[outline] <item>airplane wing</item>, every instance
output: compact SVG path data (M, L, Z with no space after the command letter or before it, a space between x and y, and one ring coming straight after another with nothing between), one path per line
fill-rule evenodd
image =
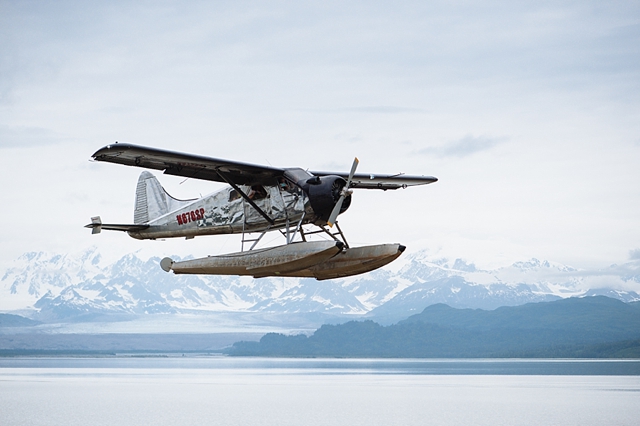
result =
M194 155L124 143L114 143L101 148L92 155L94 160L158 170L163 170L165 174L227 183L221 174L238 185L248 185L273 182L274 179L284 174L284 169L267 166L263 166L213 158L204 156Z
M197 179L224 182L229 180L238 185L267 184L272 183L276 177L283 176L285 169L268 166L257 165L165 150L117 142L99 149L92 156L95 161L102 161L157 170L163 170L165 174ZM436 182L437 178L430 176L413 176L401 174L389 175L356 173L353 177L350 187L364 189L380 189L385 190L403 188ZM337 175L347 179L349 172L309 172L316 176Z
M392 190L433 183L439 180L432 176L421 176L398 174L393 175L356 173L353 177L349 188L368 189L373 189ZM337 175L342 177L346 180L348 177L348 173L342 172L311 171L311 173L316 176Z

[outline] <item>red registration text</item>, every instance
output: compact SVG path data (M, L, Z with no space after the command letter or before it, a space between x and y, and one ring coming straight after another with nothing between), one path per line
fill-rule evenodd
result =
M183 225L195 221L204 219L204 215L205 211L204 208L201 208L177 215L176 218L179 225Z

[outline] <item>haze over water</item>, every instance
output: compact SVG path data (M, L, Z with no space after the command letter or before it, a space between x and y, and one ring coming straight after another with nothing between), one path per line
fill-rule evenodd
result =
M580 425L633 425L640 416L640 361L494 360L377 360L221 358L119 358L26 358L0 359L0 423L4 425L108 425L182 425L205 424L230 425L417 425L430 424L443 425L474 424L478 425L547 424Z

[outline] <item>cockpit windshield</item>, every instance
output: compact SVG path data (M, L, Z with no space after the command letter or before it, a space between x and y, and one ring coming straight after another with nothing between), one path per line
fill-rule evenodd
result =
M298 183L304 180L305 181L313 176L306 171L300 168L290 168L286 169L284 174L286 178L290 180L291 182Z

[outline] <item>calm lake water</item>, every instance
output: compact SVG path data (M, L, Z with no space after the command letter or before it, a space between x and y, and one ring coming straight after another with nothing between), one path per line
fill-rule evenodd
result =
M0 425L194 425L204 424L227 425L596 425L640 425L640 361L498 360L381 360L281 359L203 357L132 358L0 358Z

